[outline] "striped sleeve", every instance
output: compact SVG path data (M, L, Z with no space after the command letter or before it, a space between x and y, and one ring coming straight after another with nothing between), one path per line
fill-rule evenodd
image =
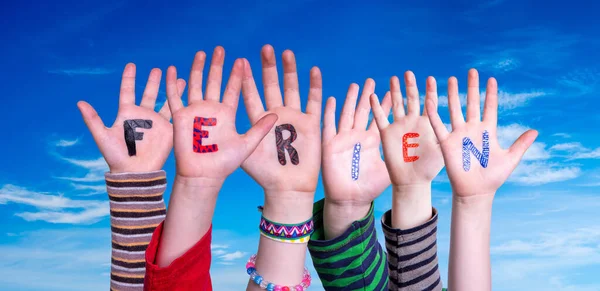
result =
M315 230L309 242L308 247L316 270L325 290L364 290L372 291L387 290L388 284L388 270L386 264L386 255L376 238L375 222L372 206L365 218L354 222L341 236L330 240L324 240L323 215L324 199L314 204L313 215Z
M111 281L111 290L129 291L134 290L143 290L143 286L145 271L145 252L155 229L165 218L166 211L163 194L166 188L166 175L164 171L156 171L144 173L122 173L116 174L106 173L105 177L110 203L111 226L112 236Z
M437 247L437 222L438 218L436 209L434 207L431 220L420 226L405 230L391 228L391 210L386 212L382 219L382 226L385 237L389 268L390 278L390 290L442 290L442 285L438 268Z

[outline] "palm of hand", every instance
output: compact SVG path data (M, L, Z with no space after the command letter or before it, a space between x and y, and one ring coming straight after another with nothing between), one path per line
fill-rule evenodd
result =
M232 173L244 159L243 151L239 150L244 144L242 137L238 135L235 126L235 109L219 102L208 100L200 100L173 113L174 141L177 172L179 176L188 177L201 177L222 179ZM202 146L217 144L217 151L211 152L194 152L194 122L196 117L216 119L216 125L212 126L201 125L200 130L208 132L208 137L201 139Z
M242 168L261 185L266 189L281 191L291 190L296 191L315 192L320 162L320 133L318 116L303 113L297 110L282 106L271 109L263 114L276 113L279 117L277 124L269 132L250 156L242 163ZM291 124L297 132L297 138L290 144L297 150L299 161L297 165L292 164L288 151L285 149L285 165L280 164L278 159L276 139L276 127L284 124ZM284 129L281 136L285 141L291 134Z
M173 129L171 123L165 118L153 110L133 105L125 105L120 108L115 121L112 127L108 129L105 139L100 144L100 148L107 162L111 167L111 171L124 172L135 172L146 171L149 169L160 169L165 162L169 155L173 145L172 137L173 135ZM152 129L146 129L138 128L134 131L143 133L143 139L135 141L136 154L130 157L124 137L124 122L131 119L152 120Z
M448 82L448 104L452 126L452 133L448 132L437 112L437 94L431 94L428 98L426 105L430 121L436 135L440 142L449 178L454 194L460 197L465 197L484 194L493 194L504 182L517 165L525 152L534 141L537 135L536 131L530 130L522 134L516 142L507 150L502 149L497 141L496 130L497 125L498 89L496 79L490 78L487 84L483 120L480 116L479 78L477 70L470 69L468 79L467 108L467 116L466 123L462 114L458 91L458 83L455 77L450 78Z
M385 159L393 185L405 185L431 182L444 166L444 162L441 150L429 121L426 116L412 115L408 115L400 118L396 118L394 122L380 131L382 140ZM418 137L414 135L418 133ZM406 155L404 152L406 148Z
M385 164L381 157L379 136L375 130L369 130L352 130L339 133L334 138L323 145L323 154L322 163L324 184L328 199L334 202L339 201L351 201L361 203L370 203L382 193L389 185L390 181ZM356 143L360 143L360 158L358 172L358 179L353 179L352 174L352 168L354 153Z

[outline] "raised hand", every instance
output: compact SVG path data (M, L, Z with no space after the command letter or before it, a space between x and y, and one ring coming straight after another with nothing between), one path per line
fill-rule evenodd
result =
M170 122L171 113L166 102L157 114L154 109L159 89L162 71L156 68L151 71L140 105L136 105L135 88L136 66L131 63L124 68L122 79L117 117L111 128L106 128L100 117L91 105L84 101L78 101L78 106L85 122L93 136L112 173L133 172L143 172L160 170L168 157L172 148L172 126ZM181 79L175 81L175 90L181 92L185 89L185 81Z
M426 106L431 124L440 143L453 193L449 272L449 290L491 290L490 238L491 218L493 199L496 191L504 182L517 165L525 152L535 140L538 132L530 130L521 135L507 151L501 148L497 140L497 111L498 103L497 84L494 78L488 79L483 119L480 118L480 97L478 72L473 68L468 73L467 116L466 123L463 117L459 99L457 79L452 76L448 82L448 100L452 130L450 134L437 113L437 94L427 94Z
M370 110L369 98L375 88L375 81L367 78L357 108L356 106L359 90L358 84L350 84L336 133L335 120L336 100L333 96L328 99L325 110L323 127L322 156L323 181L325 189L324 225L326 237L336 237L345 231L351 223L364 217L370 209L372 201L380 195L390 184L390 179L384 162L381 157L379 132L374 121L367 130ZM383 111L389 112L391 105L391 100L389 94L385 94Z
M278 117L273 114L261 116L247 133L243 135L238 134L235 125L236 114L245 64L242 59L235 60L222 100L220 96L222 75L224 59L224 50L221 46L214 49L205 94L202 93L202 77L206 54L201 51L196 54L193 62L189 79L188 105L184 106L176 84L177 74L175 67L171 66L167 72L167 93L169 105L173 116L176 164L178 177L193 178L199 177L223 180L243 163L242 162L251 154L276 121Z
M169 67L167 73L167 96L173 119L176 168L176 175L157 259L158 265L162 267L167 266L184 253L209 231L218 194L226 177L242 164L273 126L277 119L275 114L264 115L245 135L238 134L235 125L235 120L245 63L242 59L235 60L222 100L220 96L223 66L225 53L223 47L216 47L213 54L205 92L202 92L202 78L206 55L203 51L196 53L189 78L188 105L184 106L181 97L181 91L177 90L177 73L175 67Z
M426 107L429 113L429 119L441 146L445 163L454 194L463 197L482 194L493 194L504 182L519 163L523 155L537 137L537 133L534 129L523 133L509 149L505 150L500 147L497 138L497 125L498 89L496 80L492 78L488 79L483 119L480 118L480 95L478 71L471 69L468 75L467 110L467 118L465 122L462 112L458 92L458 83L455 77L450 78L448 82L448 100L452 130L450 134L437 113L437 92L432 92L427 95ZM435 90L435 80L430 77L433 86Z
M264 91L267 111L265 111L255 83L249 63L245 60L245 67L243 85L243 96L251 124L256 124L260 118L270 113L276 113L279 118L275 127L271 130L252 154L242 165L243 169L251 176L269 193L275 192L290 191L314 193L317 184L320 161L320 125L322 90L322 83L320 71L315 66L310 73L310 87L306 109L306 114L302 112L301 107L299 87L295 56L292 51L287 50L282 54L284 73L284 95L282 99L273 47L266 45L261 52Z
M242 164L242 168L265 189L263 217L281 224L297 224L310 219L320 166L320 126L322 83L320 71L315 66L310 73L310 87L306 109L306 113L302 113L295 57L291 51L283 51L284 93L282 99L273 47L266 45L261 51L264 90L267 112L264 108L253 78L249 63L245 60L245 67L242 91L250 122L255 125L264 114L275 113L280 117L275 127L270 131L250 157ZM305 243L283 243L261 236L256 261L256 268L265 280L279 284L293 286L301 282L307 248ZM250 281L247 290L260 290L259 285Z
M404 75L406 85L407 103L407 110L405 111L398 77L391 77L390 83L394 121L390 124L387 117L387 113L380 106L376 95L371 95L371 102L375 119L381 135L384 155L388 171L393 185L397 186L404 185L430 183L443 167L444 163L439 144L428 119L426 110L420 115L420 106L419 95L414 74L408 70ZM426 94L435 94L435 80L428 78Z

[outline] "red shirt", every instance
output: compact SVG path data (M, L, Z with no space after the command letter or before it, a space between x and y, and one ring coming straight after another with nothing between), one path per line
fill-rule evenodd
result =
M168 266L164 268L160 268L155 262L162 233L163 227L163 222L155 230L145 255L146 265L146 270L144 286L144 290L148 291L177 290L189 290L212 291L212 286L209 271L211 260L211 251L210 249L212 225L207 232L196 244L180 257L176 259Z

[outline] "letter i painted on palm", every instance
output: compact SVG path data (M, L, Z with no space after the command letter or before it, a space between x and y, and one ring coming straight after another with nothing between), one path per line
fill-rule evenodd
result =
M358 143L354 145L351 173L352 179L354 181L358 180L359 174L359 169L360 155L361 145L362 144Z
M420 135L417 133L407 133L403 136L402 140L403 144L403 156L404 162L414 162L418 160L420 156L409 156L408 153L408 148L414 148L419 147L419 143L408 143L408 139L411 138L418 138Z
M479 151L475 146L470 138L466 137L463 138L462 156L463 158L463 169L468 172L470 169L471 164L470 157L471 152L480 163L483 168L487 168L489 161L489 156L490 152L489 147L489 134L487 130L483 131L482 146L482 151Z
M209 138L209 132L205 130L202 130L202 126L217 126L217 118L211 118L195 117L194 121L193 132L193 151L197 153L209 153L218 151L218 144L204 145L202 143L202 138Z

